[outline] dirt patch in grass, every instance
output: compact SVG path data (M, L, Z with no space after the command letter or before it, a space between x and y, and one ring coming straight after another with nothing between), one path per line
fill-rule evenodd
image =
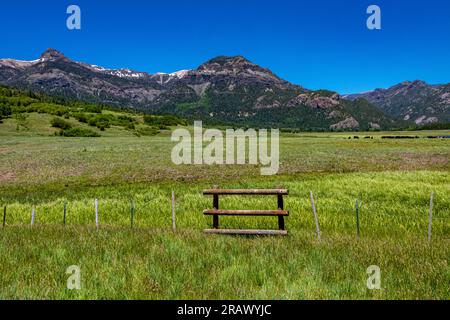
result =
M16 175L15 173L11 172L0 172L0 183L2 183L12 181L15 179Z
M0 148L0 154L6 154L11 151L10 150L9 148L1 147Z
M431 154L419 153L421 154L410 152L403 152L398 154L398 156L402 158L406 163L413 164L419 164L420 166L428 164L429 165L443 165L448 164L450 160L449 159L447 155L435 154Z

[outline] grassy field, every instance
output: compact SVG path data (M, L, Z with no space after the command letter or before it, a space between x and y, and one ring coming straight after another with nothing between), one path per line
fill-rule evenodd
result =
M174 166L169 158L173 144L168 129L153 137L137 137L119 126L107 129L100 138L70 138L50 136L54 129L49 128L50 115L30 114L26 127L17 127L16 119L6 119L0 127L0 205L7 205L6 227L0 230L0 298L65 299L133 298L142 299L316 299L450 299L450 139L426 139L430 135L449 135L450 132L330 133L283 134L281 140L279 176L262 177L258 166ZM283 186L291 190L284 206L291 212L285 223L291 235L282 238L257 237L205 236L201 231L211 225L211 218L204 217L201 212L212 205L211 198L203 196L201 190L215 184L229 188L267 188ZM257 197L230 197L220 201L223 208L251 208L274 209L277 200ZM227 218L220 219L223 227L276 229L276 218ZM72 265L81 266L82 290L69 291L66 287L66 268ZM368 290L366 268L378 264L382 273L381 290ZM308 191L314 191L323 241L317 242ZM433 228L432 243L427 242L428 212L430 191L434 193ZM173 189L176 195L178 233L172 233L170 195ZM357 198L361 200L361 240L356 239L355 212L354 205ZM382 135L419 135L421 139L401 140L381 139ZM95 229L94 199L99 199L100 230ZM130 228L130 199L135 201L134 229ZM36 224L30 228L31 210L36 205ZM67 201L67 226L63 227L63 206ZM357 134L361 139L347 139Z

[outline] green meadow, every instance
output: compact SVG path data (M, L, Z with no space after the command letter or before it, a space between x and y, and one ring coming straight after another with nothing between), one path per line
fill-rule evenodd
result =
M426 137L450 135L450 131L282 134L280 140L280 171L276 176L261 176L259 165L173 165L170 156L175 143L170 140L171 128L164 128L154 135L136 135L133 130L114 125L103 131L91 127L102 137L65 137L53 135L58 130L49 126L53 116L43 113L29 113L26 119L7 118L0 125L0 194L1 218L6 205L6 226L0 229L0 299L450 299L450 139L430 139ZM291 212L285 220L289 235L284 237L224 236L203 234L201 230L211 227L212 218L203 216L202 211L212 206L212 198L202 195L202 190L215 185L225 188L289 188L284 207ZM276 197L234 197L222 197L220 207L226 209L276 209ZM276 218L220 217L220 226L226 228L254 228L277 229ZM81 268L81 290L68 290L66 268L75 264ZM367 267L378 265L381 271L381 290L367 289ZM318 242L309 195L310 190L314 193L322 239ZM432 237L428 243L428 213L431 191L434 195ZM174 190L176 198L177 232L172 231L171 194ZM361 239L356 237L355 199L360 201ZM381 139L385 135L412 135L418 139ZM95 227L94 199L99 201L99 229ZM30 226L32 207L36 208L35 224ZM89 127L67 116L74 126ZM135 206L133 226L131 226L131 201ZM66 225L62 224L66 203Z

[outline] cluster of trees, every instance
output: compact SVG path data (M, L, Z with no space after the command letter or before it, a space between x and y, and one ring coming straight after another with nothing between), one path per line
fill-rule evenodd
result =
M450 122L448 123L435 123L427 124L419 126L414 126L408 129L411 130L450 130Z
M51 125L52 127L62 129L58 132L54 134L56 135L70 137L99 137L100 135L92 130L80 128L75 128L68 122L58 117L56 117L51 120Z
M9 89L4 87L0 87L0 124L4 118L5 119L9 117L13 114L13 109L20 106L27 105L34 101L34 100L29 97L25 96L23 97L17 96L17 90Z
M112 114L90 114L82 112L76 112L71 114L77 120L82 123L85 123L91 126L96 127L103 131L107 128L109 128L112 126L120 126L125 128L129 130L134 130L137 123L136 119L130 116L125 115L121 115L117 116Z
M161 129L165 129L170 126L187 125L187 121L178 117L174 115L144 115L144 123L148 125L157 127Z
M56 116L52 121L51 126L62 129L64 135L68 129L71 132L76 132L71 128L69 123L60 118L61 117L68 119L72 117L76 119L80 122L85 123L98 128L102 131L112 126L121 126L127 129L134 130L136 122L135 118L124 114L123 115L105 114L102 110L116 110L108 106L96 104L90 104L77 101L66 101L30 92L21 91L16 89L0 86L0 120L10 117L14 114L17 115L29 113L44 113Z
M55 128L58 128L64 130L72 128L72 125L68 122L58 117L56 117L51 120L51 126Z
M0 123L1 123L3 119L8 118L12 113L11 107L7 105L1 105L0 103Z
M57 134L64 136L100 136L97 132L87 129L74 128L71 123L65 120L72 118L96 128L102 131L113 126L118 126L132 131L137 135L153 135L159 133L159 130L166 129L172 126L187 125L187 121L174 115L144 115L144 124L147 126L138 126L139 122L130 111L126 113L122 110L105 105L97 104L91 104L78 101L67 101L37 93L0 86L0 122L4 119L14 115L15 118L28 113L42 113L55 116L51 121L51 126L57 128L61 129Z
M65 130L61 130L57 135L68 137L100 137L100 134L97 133L91 130L82 128L72 128Z

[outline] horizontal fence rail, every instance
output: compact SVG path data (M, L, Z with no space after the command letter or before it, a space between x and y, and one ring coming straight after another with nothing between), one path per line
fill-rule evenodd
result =
M205 189L203 192L204 195L288 195L289 193L290 192L286 189Z

